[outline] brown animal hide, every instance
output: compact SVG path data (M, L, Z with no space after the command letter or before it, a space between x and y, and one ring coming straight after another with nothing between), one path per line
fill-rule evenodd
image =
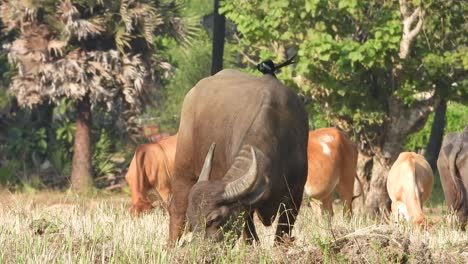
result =
M466 127L463 133L449 133L445 139L438 158L437 165L446 202L450 209L454 211L457 215L461 229L465 230L468 219L468 136L468 127Z
M321 201L321 208L332 215L333 211L332 204L333 194L336 190L340 197L344 202L343 214L352 214L352 204L354 188L354 182L356 175L357 159L358 155L357 146L342 132L335 128L323 128L309 132L308 153L308 176L305 188L305 195ZM316 204L312 201L311 206L316 208Z
M408 221L411 219L415 227L419 226L423 223L424 219L422 208L423 204L430 196L433 186L433 176L431 167L424 157L414 152L402 152L391 168L387 180L387 190L392 201L392 212L396 220L403 218Z
M173 184L173 197L170 204L170 239L173 243L181 234L187 213L189 225L196 231L204 231L205 237L217 240L222 239L224 233L219 230L233 230L236 234L240 233L241 222L245 222L244 237L248 242L258 239L252 219L252 215L255 211L263 223L270 226L279 212L279 218L275 241L280 242L289 237L301 204L303 190L307 173L307 150L308 128L307 114L303 105L298 96L274 77L269 75L258 77L232 70L223 70L216 75L203 79L186 95L182 109L175 165L175 172Z
M143 144L137 147L135 154L131 162L126 176L126 180L131 190L131 196L132 204L130 209L131 215L138 215L141 213L149 211L153 208L152 203L148 197L148 192L155 187L162 201L163 206L167 208L169 197L171 193L171 182L174 169L174 161L176 149L177 135L175 135L164 139L156 143Z

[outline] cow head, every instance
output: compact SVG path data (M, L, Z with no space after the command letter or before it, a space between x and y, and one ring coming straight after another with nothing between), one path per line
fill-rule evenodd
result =
M210 148L206 157L205 162L197 182L192 188L189 195L189 201L187 213L188 224L194 229L194 233L204 232L204 237L215 241L219 241L223 239L226 232L232 232L239 237L243 221L243 213L248 213L247 209L261 198L267 188L268 182L260 187L255 187L258 180L257 161L255 151L251 146L251 164L247 171L236 180L228 182L223 179L219 180L209 181L212 160L215 144L213 143Z

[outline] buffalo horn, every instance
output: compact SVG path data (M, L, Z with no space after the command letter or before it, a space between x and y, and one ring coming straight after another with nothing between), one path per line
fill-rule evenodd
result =
M235 200L240 198L247 194L256 182L257 178L257 163L255 151L252 146L251 148L250 146L252 155L252 163L250 167L246 173L242 177L227 184L225 190L223 194L223 200L230 201Z
M210 174L212 165L212 161L214 149L216 145L215 143L212 143L206 156L203 167L199 176L198 182L207 181L208 181Z

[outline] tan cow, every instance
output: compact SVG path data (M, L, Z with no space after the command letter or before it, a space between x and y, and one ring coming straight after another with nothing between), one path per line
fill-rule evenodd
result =
M352 206L354 183L356 172L358 152L355 144L347 138L346 134L335 128L323 128L309 132L308 151L308 175L304 193L308 196L321 201L322 204L320 209L313 201L310 204L315 210L320 212L323 210L333 216L332 200L335 189L344 203L344 214L352 214Z
M151 210L153 207L151 202L148 198L148 191L155 188L159 194L165 207L167 208L169 196L171 192L171 186L170 182L174 171L174 161L176 149L177 135L163 139L156 143L143 144L138 146L132 160L125 178L131 190L131 197L132 203L130 211L133 216Z
M424 220L424 217L422 209L423 204L429 197L432 191L433 185L433 176L431 167L424 157L414 152L402 152L391 168L387 180L387 190L392 202L392 212L396 220L399 221L402 217L407 221L412 220L414 226L418 226L422 224Z

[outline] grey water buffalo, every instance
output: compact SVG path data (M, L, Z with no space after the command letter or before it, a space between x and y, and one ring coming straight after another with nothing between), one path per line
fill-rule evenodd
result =
M356 177L356 172L358 153L357 146L342 132L335 128L322 128L309 132L308 151L308 175L305 187L305 194L310 197L320 200L322 204L320 209L333 215L332 201L335 190L337 191L340 197L344 202L343 212L346 214L352 214L352 205L354 186L354 181ZM310 202L313 208L318 209L316 203Z
M161 140L155 143L143 144L138 146L131 162L125 178L131 190L131 198L132 204L130 208L130 214L135 215L149 211L153 208L152 202L148 198L148 191L155 188L157 191L164 205L167 206L170 193L171 193L171 182L174 171L174 161L176 149L177 135L174 135Z
M196 234L214 241L222 240L226 230L239 237L241 231L241 222L245 223L243 230L243 236L247 243L259 240L252 219L254 211L265 226L271 225L279 213L279 221L276 230L275 242L284 242L289 237L301 205L303 190L307 174L307 151L308 129L307 113L298 96L273 76L268 74L261 77L254 76L233 70L223 70L215 75L201 80L186 96L182 107L175 162L175 173L173 183L173 194L170 205L170 242L175 242L181 235L185 219Z
M465 230L468 220L468 139L468 127L466 127L462 133L449 133L445 138L438 158L437 165L446 202L451 209L456 213L462 230Z
M402 152L392 166L387 179L387 190L392 202L391 209L396 221L402 220L402 218L407 221L412 220L414 226L417 227L421 225L424 220L424 216L422 207L424 202L430 197L433 187L433 176L431 167L424 157L414 152Z

